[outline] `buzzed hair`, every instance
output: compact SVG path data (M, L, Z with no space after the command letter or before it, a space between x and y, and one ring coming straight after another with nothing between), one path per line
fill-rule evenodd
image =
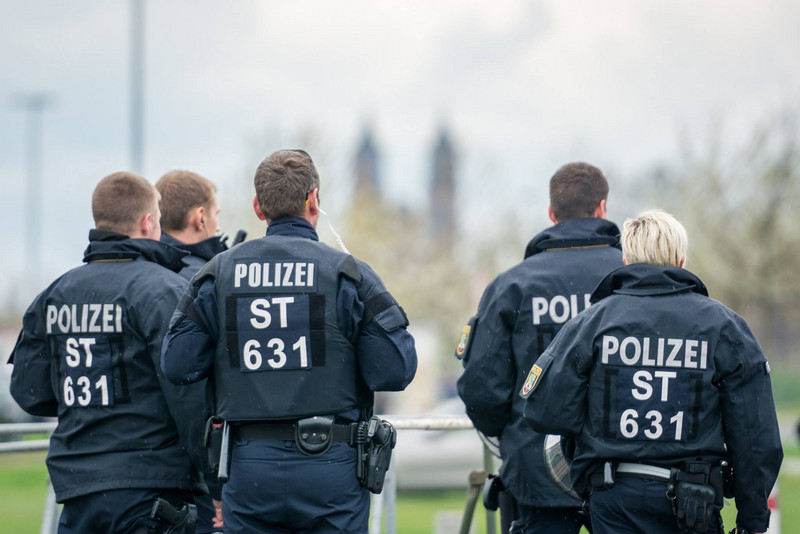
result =
M195 208L202 207L210 209L216 190L215 184L203 176L187 170L174 170L165 174L156 182L155 186L161 196L159 203L161 214L161 227L164 232L176 232L184 230L189 223L189 212Z
M550 181L550 204L555 218L558 222L575 218L592 217L600 202L607 199L609 191L609 184L601 170L594 166L583 162L574 162L563 165L552 177Z
M660 210L648 210L631 219L627 219L624 223L621 235L623 258L627 264L640 263L669 267L681 267L681 260L685 259L688 246L688 239L686 231L683 225L667 212Z
M281 150L273 153L260 164L255 174L254 181L258 205L262 212L269 221L285 216L303 216L308 193L319 186L319 175L309 155L303 151L295 150Z
M96 229L130 235L134 233L141 218L148 213L156 214L158 207L158 192L148 180L136 174L122 171L111 174L103 178L95 187L92 197L92 212Z

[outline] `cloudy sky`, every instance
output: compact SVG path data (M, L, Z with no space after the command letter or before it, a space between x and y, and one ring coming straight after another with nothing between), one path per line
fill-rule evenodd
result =
M610 1L546 0L314 1L160 0L145 3L145 142L142 174L154 181L170 168L190 168L218 182L224 209L249 208L249 189L241 187L267 152L307 141L325 181L334 186L326 198L335 208L350 190L353 153L364 125L371 126L382 154L382 180L391 199L410 206L426 204L430 148L442 125L450 130L460 154L458 202L462 226L469 233L504 231L502 224L512 212L533 232L546 224L546 183L553 171L567 160L584 159L601 166L612 181L612 210L614 181L630 183L654 165L674 157L680 132L702 135L712 121L721 117L730 132L745 132L754 121L800 95L800 4L796 0ZM80 261L91 220L89 199L96 181L113 171L131 168L129 125L130 1L0 0L0 213L4 233L0 298L29 300L34 289ZM42 194L36 203L43 231L39 276L26 267L26 139L25 95L46 93L48 104L42 115Z

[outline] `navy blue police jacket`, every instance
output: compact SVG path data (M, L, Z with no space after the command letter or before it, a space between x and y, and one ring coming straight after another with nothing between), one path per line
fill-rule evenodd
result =
M544 464L543 435L532 430L522 417L524 401L517 394L534 361L544 350L565 322L588 306L591 292L607 273L622 265L617 226L608 220L596 218L579 218L566 220L536 235L527 246L524 261L498 276L485 290L472 323L468 343L463 345L465 369L458 381L458 392L465 404L468 415L478 430L489 436L499 436L503 463L500 474L504 485L522 505L541 507L563 507L578 506L580 502L568 496L553 482Z
M223 236L215 236L193 244L188 244L181 241L166 233L162 233L161 241L188 253L182 260L185 265L177 272L189 281L203 266L217 254L228 249Z
M576 437L576 449L570 472L576 491L586 493L589 475L601 468L603 461L626 461L680 469L686 461L706 461L716 465L724 458L733 466L737 525L750 531L764 532L768 525L767 498L776 479L783 456L767 360L744 319L708 295L706 287L695 275L683 269L635 263L610 273L592 295L593 306L566 324L534 366L520 394L527 397L523 416L536 430Z
M243 243L219 255L192 280L192 285L175 315L163 346L162 366L169 379L176 383L189 383L210 376L216 376L218 415L230 414L231 420L275 419L325 414L341 398L335 391L337 384L328 384L332 397L326 402L320 390L302 387L303 382L323 384L327 365L332 369L346 360L354 364L354 381L361 391L369 394L366 400L371 405L371 391L401 391L411 382L416 371L417 359L413 337L406 331L407 321L403 312L368 265L350 257L356 273L339 277L335 287L311 287L292 290L292 297L279 297L307 301L314 293L334 294L333 312L336 324L325 323L326 334L318 338L328 349L327 364L318 366L317 355L324 354L311 333L311 344L301 347L308 358L304 370L290 364L270 370L266 365L279 343L283 349L274 353L286 358L282 362L294 362L294 349L291 342L269 340L269 348L258 344L262 367L254 372L240 361L254 353L253 344L245 344L243 356L239 348L226 344L231 334L222 317L229 295L221 294L220 287L232 287L227 271L237 260L252 262L272 248L280 249L282 254L292 250L314 250L318 255L339 257L343 254L319 242L316 232L310 223L299 217L281 217L269 223L265 237ZM295 316L295 305L279 305L273 300L276 327L279 313L289 312L289 330L304 317L326 315L331 309L311 309ZM241 380L242 390L252 387L260 399L244 403L237 401L240 391L219 385L234 384ZM364 412L356 402L337 413L339 421L356 421ZM269 306L264 300L282 288L253 289L252 306ZM379 307L370 311L370 299L361 298L366 284L373 289ZM259 307L261 316L252 318L241 325L262 323L269 312ZM292 274L292 281L311 278L313 270ZM286 255L281 263L297 265L303 258ZM364 401L364 396L351 391L344 396ZM339 339L340 352L329 346L332 339ZM293 389L291 400L281 393L284 387ZM258 388L259 379L262 383L274 383L273 388ZM265 267L263 282L267 285L267 272ZM347 351L353 352L353 360L348 359ZM265 259L262 265L272 265ZM360 287L353 279L361 280ZM276 395L271 403L269 395Z
M10 360L13 365L10 393L24 410L36 416L58 417L58 424L50 440L47 465L58 502L104 490L145 488L207 491L198 470L189 462L185 442L202 438L202 424L192 425L196 409L202 410L203 392L197 388L180 388L170 383L160 371L159 361L162 338L187 281L176 273L184 253L168 245L150 239L133 239L116 233L92 230L84 258L86 264L68 271L37 296L24 315L22 329Z
M183 267L177 272L186 279L189 280L210 260L217 254L228 249L225 236L214 236L194 244L187 244L166 233L162 232L161 241L187 253L182 259ZM206 482L209 488L210 497L220 501L222 484L216 480L213 474L206 474ZM204 420L210 417L213 403L213 395L207 384L207 392L204 413ZM207 527L211 529L210 525L206 525L204 519L201 517L197 532L205 532ZM215 530L207 530L211 532Z

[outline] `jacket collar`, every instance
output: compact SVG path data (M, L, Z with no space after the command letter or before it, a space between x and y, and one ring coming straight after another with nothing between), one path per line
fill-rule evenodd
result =
M149 239L133 239L126 235L102 230L92 229L89 234L90 243L84 253L84 262L88 263L96 261L109 260L133 260L141 257L145 260L156 263L178 273L184 266L182 258L189 254L166 243Z
M665 267L641 263L621 267L611 272L601 281L592 294L590 302L594 303L614 293L639 296L651 296L692 292L708 296L707 288L697 276L685 269L674 267Z
M162 232L161 240L162 242L187 252L206 261L212 259L215 255L228 249L227 242L227 236L215 236L193 244L188 244L181 241L168 234Z
M560 248L569 248L595 246L609 246L620 248L619 239L620 232L616 224L605 219L590 217L592 218L578 218L565 220L537 234L527 245L524 257L526 258L549 249Z
M298 237L310 239L316 241L320 241L315 229L308 221L300 217L280 217L270 222L266 231L266 236L275 236Z

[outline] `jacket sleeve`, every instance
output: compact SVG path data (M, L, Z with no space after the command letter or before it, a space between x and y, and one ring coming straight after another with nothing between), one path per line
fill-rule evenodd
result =
M161 388L183 444L188 452L193 464L204 473L207 466L207 458L203 444L203 440L208 408L205 402L206 381L202 381L188 386L179 386L169 381L162 370L160 365L162 345L170 320L185 286L177 285L165 289L156 301L152 303L150 314L144 320L144 326L147 337L148 346Z
M736 522L739 527L756 532L765 532L769 522L768 496L777 478L783 456L767 361L759 345L743 319L736 315L720 333L720 340L723 345L720 354L726 361L720 363L720 368L727 368L727 374L720 376L720 382L725 440L734 474L734 492L738 513Z
M526 398L523 415L534 430L544 434L557 434L565 436L577 436L582 429L586 416L586 405L589 377L594 360L593 351L593 339L595 333L591 327L585 327L584 315L580 315L565 324L542 355L538 358L528 375L519 394Z
M361 376L371 391L400 391L406 388L414 378L417 367L417 355L413 336L407 331L408 321L404 311L384 286L377 274L366 263L360 262L359 267L361 275L358 286L351 280L345 277L341 277L337 301L338 315L340 319L339 327L343 334L354 343Z
M58 399L53 388L52 376L55 371L52 367L53 361L47 343L43 305L43 295L40 294L27 310L23 318L23 325L9 362L14 364L11 378L10 393L22 409L32 415L49 417L58 416Z
M209 376L214 364L216 342L219 336L219 331L216 321L216 295L213 280L207 278L198 287L191 285L181 299L172 317L169 330L164 338L161 353L161 366L168 380L176 384L187 384L199 381Z
M519 307L517 303L511 302L506 294L498 288L498 279L488 286L479 304L477 320L470 344L468 356L464 363L464 370L457 382L458 393L465 405L467 414L477 429L488 436L499 436L511 419L512 396L516 388L516 374L514 358L512 353L511 338Z

